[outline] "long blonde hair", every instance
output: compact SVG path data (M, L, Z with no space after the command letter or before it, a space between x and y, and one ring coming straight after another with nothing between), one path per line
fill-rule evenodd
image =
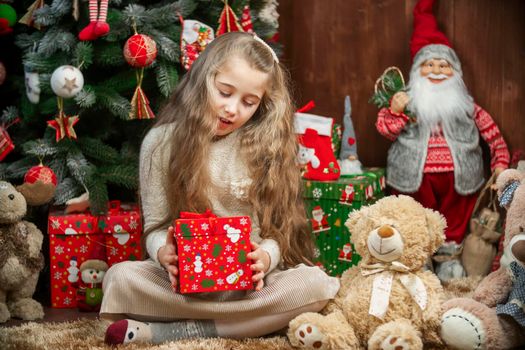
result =
M289 91L289 79L287 71L275 61L269 48L254 38L251 34L235 32L222 35L215 39L198 58L179 83L173 95L161 111L154 126L173 124L173 132L169 137L171 151L166 190L172 216L163 223L146 231L143 240L151 232L177 217L181 211L191 211L202 212L211 206L205 190L212 185L208 171L207 162L210 146L215 136L217 117L210 104L215 76L230 57L244 58L252 68L268 74L269 78L268 87L256 112L239 131L240 135L241 154L247 166L252 182L248 191L250 200L259 221L262 238L274 238L280 245L283 261L287 267L301 263L311 264L313 245L302 198L300 172L295 163L298 145L293 128L293 118L294 110Z

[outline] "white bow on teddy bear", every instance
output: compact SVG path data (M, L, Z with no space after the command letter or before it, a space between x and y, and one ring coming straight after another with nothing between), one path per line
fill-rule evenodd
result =
M364 276L380 273L380 275L376 276L373 282L372 292L370 302L369 314L382 319L388 309L390 295L393 281L394 273L403 273L399 277L400 282L407 290L420 309L425 310L427 303L427 293L426 288L420 278L415 275L410 273L410 269L405 265L397 261L393 261L389 263L383 263L365 264L361 266L361 274Z

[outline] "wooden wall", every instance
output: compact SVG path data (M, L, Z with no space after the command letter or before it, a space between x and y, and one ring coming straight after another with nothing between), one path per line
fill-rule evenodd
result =
M279 0L280 41L284 44L283 62L290 69L295 86L294 90L297 103L301 105L312 99L318 105L312 112L335 118L340 122L342 117L344 96L349 93L352 100L354 125L356 130L359 157L365 166L385 166L387 151L390 143L377 132L374 125L378 109L368 102L374 88L374 82L386 68L393 65L402 69L406 79L411 65L409 43L412 31L412 12L417 0ZM433 8L441 30L446 34L462 62L465 82L476 102L488 111L496 120L511 150L525 149L525 0L438 0Z

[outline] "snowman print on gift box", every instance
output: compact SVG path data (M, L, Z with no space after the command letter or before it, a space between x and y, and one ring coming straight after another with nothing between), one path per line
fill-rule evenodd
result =
M197 254L193 263L194 267L194 272L197 273L201 273L203 270L203 266L202 268L203 263L200 254Z
M237 243L240 238L241 234L241 230L231 226L227 224L223 226L224 230L227 232L227 236L230 240L233 243Z
M70 265L67 270L68 272L68 280L70 283L74 283L78 282L79 277L78 275L79 271L77 259L76 257L72 257L72 258L69 263L70 263Z
M117 224L118 225L114 225L114 230L113 228L114 234L113 232L113 237L117 239L117 240L120 245L124 245L128 242L130 238L130 234L126 231L124 230L122 226Z
M238 270L238 271L231 274L226 278L227 283L231 285L236 284L239 280L239 279L244 273L245 272L241 269Z

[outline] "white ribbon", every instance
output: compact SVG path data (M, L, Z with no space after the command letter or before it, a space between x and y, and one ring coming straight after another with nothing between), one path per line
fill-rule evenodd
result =
M388 264L379 263L361 266L361 275L366 276L378 273L380 274L374 278L370 301L369 314L381 319L387 313L394 274L399 273L403 274L399 278L401 283L409 293L421 310L426 309L428 297L426 288L421 279L417 276L409 272L410 270L407 266L399 262L395 261Z

